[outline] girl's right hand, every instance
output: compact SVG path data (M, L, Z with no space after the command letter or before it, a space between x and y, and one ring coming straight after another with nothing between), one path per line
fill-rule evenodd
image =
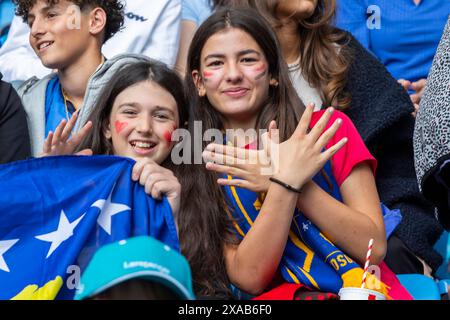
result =
M78 116L78 111L76 111L68 121L62 120L54 132L49 132L44 144L43 151L40 157L54 156L67 155L72 155L83 140L87 135L92 128L92 121L87 122L85 126L77 133L70 138L71 133L76 123ZM92 150L86 149L75 154L78 155L92 155Z
M132 172L132 181L139 181L140 184L145 187L145 192L154 198L154 199L161 200L163 195L166 197L172 209L173 214L176 216L180 208L181 194L181 186L178 180L175 176L172 171L165 168L159 165L152 160L147 158L138 160L134 166Z
M273 166L274 172L273 177L298 189L299 189L308 182L323 168L327 161L347 143L348 139L344 138L326 150L324 149L342 124L342 119L337 119L329 129L324 132L326 126L334 112L334 108L329 108L313 128L309 131L310 124L314 110L314 105L309 105L306 109L293 135L286 141L280 144L275 144L270 140L274 138L269 136L264 146L270 146L270 156Z

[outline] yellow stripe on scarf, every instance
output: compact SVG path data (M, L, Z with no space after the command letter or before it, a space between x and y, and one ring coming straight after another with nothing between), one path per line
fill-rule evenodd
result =
M293 231L290 231L289 236L293 244L301 250L305 252L306 255L303 267L300 268L303 269L308 272L310 272L312 263L314 256L314 252L307 247L296 235Z
M321 290L317 283L312 276L299 267L297 267L307 278L311 283L313 286L319 290ZM296 284L301 284L300 282L293 272L286 267L285 268L289 275Z
M244 238L245 236L244 232L242 230L237 223L227 208L225 210L228 216L232 222L233 225L239 234Z
M250 226L254 225L253 224L253 222L250 218L238 196L236 190L234 186L230 186L233 196L237 204ZM228 176L228 180L232 180L232 176Z

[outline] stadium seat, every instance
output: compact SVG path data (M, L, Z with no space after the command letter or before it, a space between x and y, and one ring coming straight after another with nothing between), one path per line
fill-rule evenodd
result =
M417 274L405 274L403 275L397 275L398 278L401 284L405 287L415 300L441 300L441 297L438 285L434 280L429 277L423 275Z
M435 276L439 279L450 279L450 236L448 232L444 232L444 233L438 241L434 247L435 250L441 254L444 260L443 264L441 266L437 271Z
M437 271L435 275L437 281L423 275L415 274L399 275L397 276L401 283L410 293L415 300L441 300L441 296L448 294L448 289L450 285L450 236L448 232L445 231L434 247L442 256L444 260L441 266Z

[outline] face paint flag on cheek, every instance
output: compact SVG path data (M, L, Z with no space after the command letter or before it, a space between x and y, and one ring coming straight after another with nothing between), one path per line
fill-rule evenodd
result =
M203 74L203 78L204 82L206 82L209 80L207 79L211 77L215 74L212 72L204 71Z
M259 80L265 76L267 71L267 68L265 64L262 64L262 65L256 68L255 70L258 74L255 78L255 80Z

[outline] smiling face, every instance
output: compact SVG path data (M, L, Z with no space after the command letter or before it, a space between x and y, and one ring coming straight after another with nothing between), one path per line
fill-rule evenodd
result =
M57 3L52 5L43 0L38 0L30 10L27 23L30 27L30 44L44 65L45 66L52 69L63 69L72 63L83 54L90 41L90 30L89 32L90 18L89 13L83 13L77 18L77 10L74 10L73 3L66 0L62 0ZM76 24L77 20L81 23Z
M277 18L281 19L290 18L290 19L301 20L306 19L312 16L318 3L318 0L279 0L276 9Z
M211 105L223 116L226 126L233 127L232 123L239 123L241 127L254 127L261 108L268 97L270 81L269 64L262 50L252 36L242 30L234 28L229 28L215 34L207 40L201 53L200 70L195 70L192 75L199 91L199 95L206 95Z
M120 93L115 100L110 115L108 128L104 134L106 138L112 140L113 151L114 155L128 157L137 160L143 158L150 158L160 165L169 155L173 146L171 139L172 133L179 127L179 119L177 105L174 98L170 93L154 82L150 81L143 81L129 87Z

